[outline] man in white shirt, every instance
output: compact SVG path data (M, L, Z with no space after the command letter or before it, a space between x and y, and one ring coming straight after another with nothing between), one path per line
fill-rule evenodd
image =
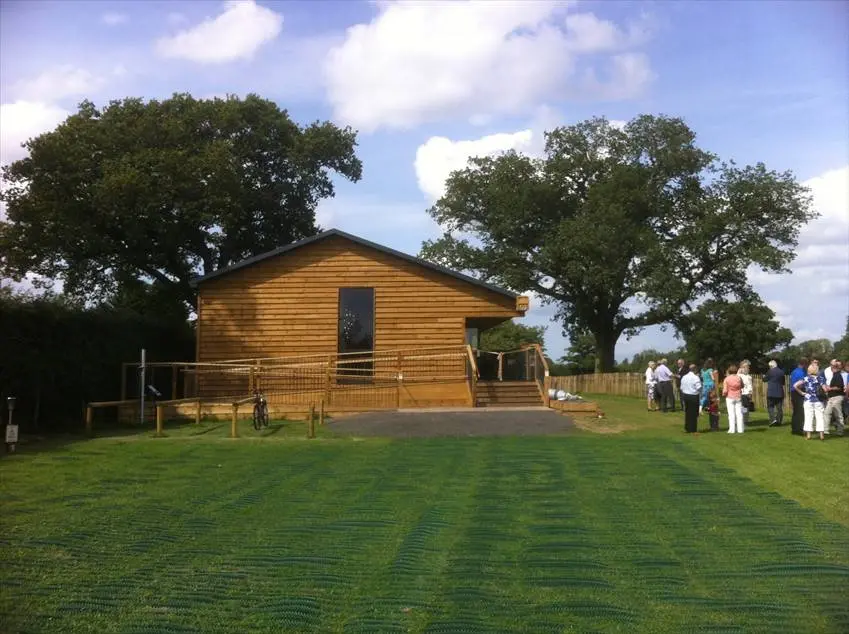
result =
M836 359L832 359L829 366L823 373L825 380L825 384L824 388L828 397L824 415L825 419L825 428L827 434L832 422L835 422L837 435L844 435L843 406L847 385L849 385L849 374L841 368L841 363Z
M666 364L667 360L663 357L655 370L655 376L657 383L657 388L660 398L661 412L674 411L674 396L672 382L673 375Z
M697 432L698 426L698 415L702 384L697 372L697 368L695 364L689 365L689 372L681 378L680 387L681 400L685 415L685 430L688 434Z

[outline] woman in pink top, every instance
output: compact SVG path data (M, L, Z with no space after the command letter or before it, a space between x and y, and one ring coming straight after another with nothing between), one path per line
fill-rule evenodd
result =
M727 370L723 384L722 393L726 400L729 422L729 428L728 433L744 433L744 426L741 397L742 399L743 380L737 373L738 367L732 364Z

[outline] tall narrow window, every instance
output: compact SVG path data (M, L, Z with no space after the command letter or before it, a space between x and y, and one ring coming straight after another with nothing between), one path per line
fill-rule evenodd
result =
M352 381L371 381L373 373L373 364L372 355L374 348L374 288L340 288L339 293L338 334L338 351L340 355L338 368L339 376Z

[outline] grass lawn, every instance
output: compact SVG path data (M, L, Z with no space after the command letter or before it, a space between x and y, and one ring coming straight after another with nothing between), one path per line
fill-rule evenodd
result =
M847 491L849 438L822 442L791 437L786 428L768 429L756 418L749 434L684 436L681 414L650 414L638 399L598 398L608 419L585 424L592 429L556 437L475 438L394 440L334 438L326 427L308 442L304 423L273 424L259 440L245 423L240 440L227 440L228 422L167 427L168 438L156 439L149 432L30 447L0 460L0 632L465 632L849 632L849 525Z

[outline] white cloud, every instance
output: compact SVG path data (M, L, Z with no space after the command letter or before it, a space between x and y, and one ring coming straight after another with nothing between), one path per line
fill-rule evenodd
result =
M45 102L60 100L67 97L86 95L100 88L104 83L104 78L93 74L87 70L68 65L64 65L45 71L32 80L19 82L13 86L12 91L18 99Z
M751 265L746 272L746 277L750 284L761 286L776 284L782 280L782 276L777 274L765 272L755 265Z
M792 302L778 299L775 299L765 302L768 308L770 308L775 314L775 319L784 327L792 328L796 323Z
M172 12L167 14L166 20L168 24L173 25L178 25L184 23L189 19L183 14L178 12Z
M805 181L804 185L811 188L815 206L825 219L837 219L849 225L849 165L839 168L830 170L821 175Z
M498 2L378 2L379 14L369 23L349 27L345 42L331 51L324 66L329 97L337 118L367 133L381 127L406 128L428 120L461 116L479 123L493 115L522 114L550 97L592 96L593 91L601 91L608 99L634 95L651 76L646 57L621 51L640 42L640 29L624 31L587 13L565 16L562 1L504 1ZM618 85L612 88L591 70L579 77L576 85L570 85L580 53L614 53L610 80Z
M183 59L199 63L222 63L242 59L251 59L262 45L276 38L282 30L283 16L267 8L257 5L254 0L228 0L224 5L224 11L215 18L208 18L199 24L170 37L161 38L156 44L156 52L163 57Z
M444 194L446 180L453 171L465 168L470 158L474 157L491 156L511 149L522 150L529 148L533 137L533 131L529 129L513 133L502 133L485 136L476 140L453 141L445 137L431 137L416 150L415 169L420 189L434 202Z
M830 170L821 175L807 180L802 184L810 188L813 206L821 216L807 225L801 230L796 257L789 267L795 272L817 276L831 274L842 271L844 277L849 277L849 165L841 168Z
M129 19L127 15L119 13L113 12L107 12L101 16L101 22L108 26L115 26L127 23Z
M377 198L354 196L343 196L321 200L316 211L316 222L325 229L335 228L361 236L363 231L397 230L428 231L432 232L439 228L426 212L425 206L415 203L398 203L381 201Z
M20 145L33 137L53 129L68 117L70 113L62 108L45 103L25 101L18 101L13 103L0 105L0 120L2 124L0 128L0 165L4 165L27 156L28 151Z
M844 232L842 241L834 243L824 244L813 244L807 245L802 242L796 252L796 257L790 267L796 271L806 268L818 268L832 266L846 262L849 258L849 243ZM835 232L831 234L833 239L838 237Z
M822 295L836 294L841 294L849 300L849 268L843 272L847 275L844 277L836 277L822 280L819 285L819 290ZM849 308L849 303L847 303L847 308Z
M655 79L648 56L639 52L628 52L611 56L609 64L604 67L605 72L600 78L596 68L588 68L585 74L581 89L596 100L616 101L630 99L640 94L646 86Z
M640 23L631 24L627 30L623 30L611 21L600 19L591 13L577 13L569 15L566 19L566 41L570 50L579 53L594 53L614 51L643 44L649 39L650 26L645 17Z
M801 233L795 260L789 265L790 273L781 275L750 274L749 279L768 305L775 311L780 322L794 331L794 343L821 338L837 339L843 331L849 306L849 166L828 171L802 183L811 188L814 207L822 216L804 227Z
M820 327L818 328L811 328L800 330L794 333L793 343L796 344L806 341L821 339L831 339L834 335L825 329Z

